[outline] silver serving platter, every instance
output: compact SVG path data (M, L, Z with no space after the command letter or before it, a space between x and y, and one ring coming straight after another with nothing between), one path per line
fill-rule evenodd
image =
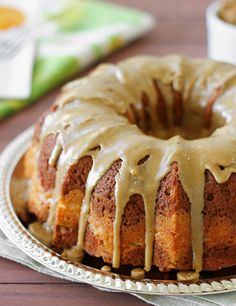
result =
M17 164L29 146L33 135L33 126L22 133L9 144L2 153L0 157L0 215L0 228L8 238L11 241L28 256L50 269L63 275L69 277L78 282L82 282L106 289L115 291L119 291L131 293L138 293L158 295L178 295L222 293L236 290L236 275L205 279L194 281L158 280L149 279L135 280L130 277L110 272L105 272L83 264L76 264L69 261L45 246L33 237L22 224L18 218L13 208L10 195L10 185L13 172Z

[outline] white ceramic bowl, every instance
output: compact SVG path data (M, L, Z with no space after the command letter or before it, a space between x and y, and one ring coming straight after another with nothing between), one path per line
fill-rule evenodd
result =
M217 60L230 63L236 65L236 25L233 25L224 21L218 17L218 11L221 5L222 5L222 1L215 1L209 5L206 12L207 32L208 54L209 58L214 59L212 60Z

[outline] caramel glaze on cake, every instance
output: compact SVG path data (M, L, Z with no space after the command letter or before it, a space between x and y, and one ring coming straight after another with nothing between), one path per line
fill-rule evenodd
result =
M52 244L59 251L76 260L82 250L93 256L99 257L116 268L122 265L144 266L148 272L153 264L163 271L176 270L213 270L236 265L236 174L236 68L226 64L200 59L191 59L179 56L162 57L138 57L126 60L116 65L102 65L87 77L70 83L48 113L41 118L36 128L33 143L25 159L25 166L31 169L32 184L28 209L37 216L39 222L45 222L53 234Z

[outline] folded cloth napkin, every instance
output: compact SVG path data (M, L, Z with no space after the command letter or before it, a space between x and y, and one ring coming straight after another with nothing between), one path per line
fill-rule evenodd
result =
M93 62L102 58L118 49L147 32L153 27L154 21L151 15L143 12L97 0L55 0L50 1L44 1L43 15L40 22L42 24L37 29L39 32L39 44L33 72L32 87L32 94L27 100L0 100L0 119L4 118L34 102L38 98L79 72ZM25 73L24 68L20 70L21 75ZM0 70L0 74L5 74L6 72Z
M149 304L159 306L211 306L215 305L222 306L236 306L236 292L222 294L217 294L201 296L162 296L139 294L132 294L141 299ZM37 271L51 276L75 282L70 278L53 271L32 259L20 250L14 244L8 240L0 229L0 256L17 262ZM97 289L104 290L99 288Z

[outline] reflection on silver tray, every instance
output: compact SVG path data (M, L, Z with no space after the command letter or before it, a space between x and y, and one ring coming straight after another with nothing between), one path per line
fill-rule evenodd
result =
M0 199L0 222L1 228L5 235L25 253L32 258L47 267L63 275L68 276L76 281L87 283L95 286L117 291L140 293L161 295L186 294L205 294L227 292L236 290L236 268L235 275L228 275L234 273L232 268L212 274L207 274L203 277L209 277L195 281L190 281L182 282L174 280L157 279L158 273L150 275L150 279L136 280L124 275L125 271L120 270L119 273L105 272L95 268L99 266L99 261L93 260L87 257L84 263L76 264L69 261L45 246L34 238L21 223L16 214L13 208L10 195L10 185L14 169L17 164L28 147L30 143L33 132L33 127L20 134L13 142L11 142L1 155L0 162L0 172L1 170L0 183L1 192Z

